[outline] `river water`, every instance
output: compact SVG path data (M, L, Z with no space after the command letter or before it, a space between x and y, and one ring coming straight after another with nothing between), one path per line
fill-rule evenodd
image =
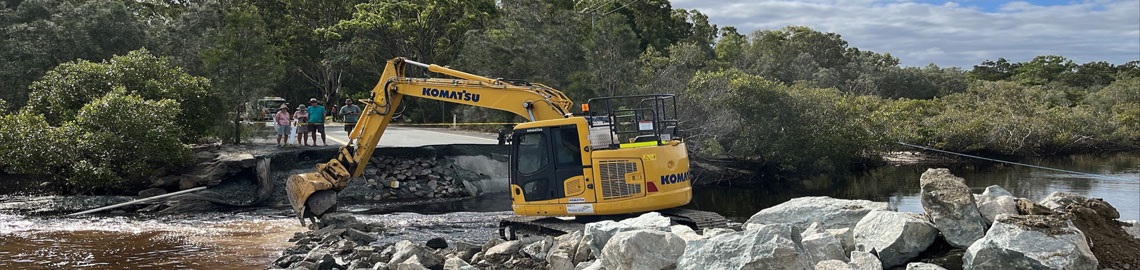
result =
M1102 198L1118 209L1122 220L1140 220L1140 154L1116 154L1112 155L1079 155L1056 158L1026 160L1021 163L1101 175L1100 177L989 162L945 165L911 165L882 167L856 175L846 176L821 176L799 181L782 182L747 188L737 187L698 187L694 193L694 200L688 207L716 211L734 220L743 221L762 209L784 202L792 198L806 196L826 196L848 199L864 199L889 203L889 206L900 211L923 213L919 198L920 188L919 181L921 174L930 168L948 168L952 174L963 178L974 193L979 194L989 185L999 185L1019 197L1024 197L1037 201L1056 191L1073 193L1090 197Z
M48 215L24 215L0 210L0 269L263 269L292 243L286 241L296 232L304 230L288 213L286 207L209 214L166 216L129 216L99 215L81 218L70 218ZM1062 191L1103 198L1119 210L1123 219L1140 219L1140 154L1121 154L1106 156L1075 156L1024 161L1031 164L1105 175L1110 177L1096 177L991 163L959 164L944 166L913 165L883 167L854 176L822 176L800 181L790 181L749 188L733 187L697 187L690 208L715 211L737 221L743 221L759 210L800 196L824 196L889 202L891 207L901 211L922 212L918 199L919 177L928 167L945 167L961 178L978 194L988 185L1000 185L1016 195L1037 200L1054 191ZM479 243L497 235L497 220L509 215L509 196L505 193L493 193L484 196L459 200L441 200L433 203L405 206L351 205L342 208L365 222L381 223L388 228L384 242L406 239L421 242L434 237L443 237L449 240Z

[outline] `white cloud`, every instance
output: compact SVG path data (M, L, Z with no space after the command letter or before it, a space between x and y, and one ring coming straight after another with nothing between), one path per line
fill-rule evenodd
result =
M1043 6L1021 1L1004 3L991 11L986 11L967 1L930 4L899 0L843 0L763 1L682 0L671 2L674 8L697 9L709 16L711 22L721 26L734 26L747 35L753 31L778 29L791 25L809 26L815 30L840 34L853 47L883 53L889 53L899 58L904 66L922 66L931 63L946 67L953 66L968 68L985 60L1003 57L1012 61L1027 61L1038 55L1060 55L1079 63L1103 61L1119 64L1140 59L1140 0L1100 0L1079 2L1063 5Z

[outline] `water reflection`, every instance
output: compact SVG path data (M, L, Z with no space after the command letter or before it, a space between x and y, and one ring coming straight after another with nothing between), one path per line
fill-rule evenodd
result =
M919 178L927 168L942 167L948 168L957 176L964 178L974 193L981 193L988 185L999 185L1017 196L1038 200L1055 191L1071 192L1091 197L1103 198L1118 209L1123 219L1140 219L1140 154L1117 154L1104 156L1082 155L1048 159L1035 159L1024 161L1030 164L1110 176L1106 178L994 163L964 164L944 166L895 166L878 168L855 176L820 176L796 182L769 183L759 187L746 188L734 187L699 187L695 189L694 200L689 207L699 209L716 211L738 221L743 221L759 210L802 196L828 196L847 199L864 199L889 202L890 206L901 211L922 212L919 200Z

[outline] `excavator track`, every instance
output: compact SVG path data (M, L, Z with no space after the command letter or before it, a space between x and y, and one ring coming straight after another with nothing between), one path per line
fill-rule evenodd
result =
M671 218L674 222L691 227L698 232L708 228L728 228L727 220L720 214L713 212L704 211L680 208L674 208L657 211L664 216Z
M529 216L517 216L504 219L500 221L499 232L503 239L512 240L529 237L542 236L556 236L584 229L585 223L607 220L620 220L635 217L641 214L633 214L629 215L595 216L581 216L571 220L562 219L555 217ZM675 223L688 226L699 232L707 228L728 228L727 220L721 215L714 212L677 208L655 211L669 218Z
M576 222L576 220L565 220L555 217L516 216L514 217L506 218L500 221L499 231L502 238L508 240L514 240L528 237L557 236L576 231L583 230L585 225L584 223Z

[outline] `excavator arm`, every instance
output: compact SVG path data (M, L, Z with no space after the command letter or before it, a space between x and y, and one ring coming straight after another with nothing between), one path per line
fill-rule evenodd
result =
M289 201L303 225L305 218L318 218L324 214L335 211L336 192L344 189L352 178L360 176L404 97L409 96L507 111L533 121L555 119L568 117L573 103L561 92L545 85L492 79L436 65L428 65L401 58L396 58L388 61L377 85L373 88L370 98L361 101L365 106L356 126L349 134L350 143L340 148L336 156L327 162L316 165L316 172L293 175L287 179L286 185ZM411 78L403 76L408 65L418 66L432 72L451 76L455 79L433 78Z

